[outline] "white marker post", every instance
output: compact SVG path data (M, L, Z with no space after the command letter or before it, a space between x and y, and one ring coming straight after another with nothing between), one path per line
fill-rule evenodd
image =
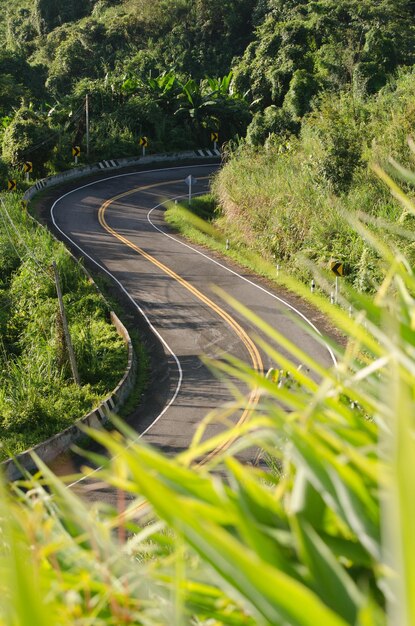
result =
M189 190L188 199L189 203L189 207L191 205L192 193L192 185L194 185L198 182L196 178L195 178L191 175L189 175L185 180L185 182L188 186Z

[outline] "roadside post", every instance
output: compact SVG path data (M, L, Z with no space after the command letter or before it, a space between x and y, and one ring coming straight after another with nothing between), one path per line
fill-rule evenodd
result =
M33 170L33 163L29 161L25 161L23 166L23 170L25 174L26 183L27 182L29 182L30 178L30 174Z
M90 131L89 133L90 125L89 116L90 112L89 103L89 94L87 94L85 100L85 112L86 134L87 154L87 158L89 161L90 151Z
M336 304L338 303L339 283L338 278L344 276L345 272L343 263L339 261L335 261L334 260L330 261L330 267L331 271L335 274L335 282L334 303Z
M192 193L192 186L196 184L198 182L196 178L191 175L189 175L185 180L185 182L188 186L188 191L189 189L188 196L189 206L191 205Z
M63 300L59 277L57 266L54 260L52 264L54 274L61 319L64 333L65 341L70 363L73 379L77 386L80 386L80 379L70 334Z
M142 156L145 156L146 150L147 145L148 147L148 138L144 136L141 136L139 140L139 145L142 146Z
M217 144L219 140L219 133L216 131L212 131L211 134L211 140L213 143L213 148L216 152L217 146Z
M78 157L79 157L81 153L81 149L80 146L72 146L72 156L74 157L74 161L76 165L78 162Z

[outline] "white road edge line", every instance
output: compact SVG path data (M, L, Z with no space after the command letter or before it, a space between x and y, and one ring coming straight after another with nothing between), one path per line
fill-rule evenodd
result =
M56 221L54 211L58 203L68 196L87 187L116 178L136 175L150 173L157 171L166 171L180 169L188 169L191 167L207 167L212 165L203 164L195 166L180 166L173 168L160 168L152 170L145 170L142 172L135 172L124 174L115 175L94 181L73 189L59 197L53 204L50 210L51 219L54 226L61 234L62 236L98 267L113 279L143 317L151 330L159 339L166 349L172 356L176 363L178 371L178 382L176 388L172 397L160 413L146 429L138 435L137 439L142 438L163 416L174 403L180 391L183 379L183 371L179 359L161 335L152 324L146 314L127 291L119 280L104 267L88 254L70 237L59 227ZM87 476L79 479L67 485L67 488L72 487L90 477L91 473ZM95 468L92 473L99 471L103 466Z
M174 198L164 201L151 209L147 215L147 219L151 226L165 236L185 247L190 249L225 270L270 296L291 310L304 320L318 335L322 337L322 334L310 319L303 313L288 302L275 294L269 291L262 286L245 277L206 254L205 253L164 231L153 223L150 216L153 211L164 205L171 200L186 199L188 195L181 195ZM332 359L335 366L337 366L337 360L332 350L328 344L324 342L324 344ZM201 195L206 192L199 192L193 195Z
M211 164L179 166L125 173L103 178L80 186L60 196L53 204L50 210L51 219L54 226L62 236L98 267L113 279L144 318L152 332L157 336L176 362L179 374L179 379L174 393L171 399L161 412L145 430L137 436L137 440L143 437L162 417L175 401L181 388L183 377L183 371L179 359L161 335L154 327L146 314L127 291L118 279L92 257L85 252L81 247L58 226L55 219L54 210L59 202L73 193L97 184L118 178L133 176L161 171L170 171L213 166ZM164 232L152 223L150 217L151 212L171 200L188 197L181 195L158 204L148 212L147 219L153 228L184 246L194 251L255 287L266 293L292 310L302 318L321 336L323 335L314 324L300 311L284 300L243 276L189 245ZM98 472L102 466L96 468L87 476L82 477L76 481L67 485L68 489L87 479L94 473ZM335 365L337 365L337 360L329 345L325 344L328 351ZM200 195L205 192L201 192L194 195Z

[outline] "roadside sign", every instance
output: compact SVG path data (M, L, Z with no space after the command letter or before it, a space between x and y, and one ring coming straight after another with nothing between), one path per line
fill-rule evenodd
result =
M142 146L142 155L145 156L146 148L148 145L148 141L147 137L143 136L142 135L139 139L139 145Z
M76 159L80 156L81 152L81 150L80 146L72 146L72 156Z
M211 141L216 143L217 142L219 141L219 133L217 131L213 131L212 133L211 131Z
M191 204L192 192L192 185L194 185L198 182L196 178L191 175L189 175L185 180L184 182L188 185L189 190L189 194L188 198L189 200L189 205Z
M24 162L23 169L24 173L31 173L33 170L33 163L28 161L26 162Z
M330 264L330 268L333 273L337 276L344 276L345 272L343 263L338 261L331 261Z
M331 271L335 274L335 285L334 304L338 304L339 283L338 278L345 275L345 271L344 264L340 261L333 260L329 262Z
M12 179L10 179L6 182L8 182L8 191L15 191L17 188L17 181Z
M185 182L189 187L195 184L197 184L198 180L194 177L191 175L189 175L185 180Z

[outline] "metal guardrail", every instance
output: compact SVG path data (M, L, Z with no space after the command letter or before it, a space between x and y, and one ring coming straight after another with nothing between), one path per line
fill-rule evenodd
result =
M88 176L92 174L110 170L122 169L128 167L136 165L150 165L154 163L167 163L180 161L218 158L222 155L219 150L199 149L198 150L175 153L170 153L128 158L104 160L96 164L77 167L59 174L41 179L37 182L25 192L23 198L29 201L33 196L47 188L73 180Z

